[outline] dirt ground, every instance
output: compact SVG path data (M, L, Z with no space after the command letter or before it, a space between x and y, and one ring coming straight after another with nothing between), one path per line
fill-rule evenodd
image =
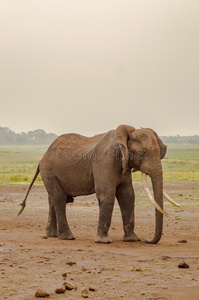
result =
M87 288L91 287L95 290L88 292L88 299L154 299L173 299L190 300L199 299L199 202L193 196L199 189L198 183L189 184L168 185L167 190L180 205L191 201L195 205L185 208L174 208L169 203L165 205L165 209L175 218L171 219L164 218L164 234L158 245L145 244L144 240L153 236L154 230L154 211L142 190L141 185L136 186L136 232L142 241L134 243L126 243L122 241L123 231L120 211L116 202L109 234L112 239L112 243L107 245L94 243L98 219L98 206L95 195L76 198L74 204L67 205L67 214L69 223L76 240L70 241L65 241L54 238L44 239L48 210L47 195L43 186L34 186L30 195L24 213L18 217L19 203L22 201L28 186L0 186L0 299L36 299L34 295L37 289L42 289L50 294L49 299L82 299L81 292L83 287ZM67 291L63 294L56 294L55 289L60 288L64 282L71 282L76 284L77 290ZM188 264L190 268L178 268L179 264L184 262ZM186 239L186 243L178 242Z

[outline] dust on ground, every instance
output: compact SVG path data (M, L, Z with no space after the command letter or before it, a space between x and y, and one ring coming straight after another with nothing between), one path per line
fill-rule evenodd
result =
M77 240L70 241L60 240L56 238L44 238L48 212L47 195L44 186L34 186L28 199L25 211L18 217L19 204L23 199L28 186L0 186L0 299L15 299L30 300L35 299L35 292L39 289L45 290L51 296L47 299L83 299L81 293L83 288L88 289L88 299L104 300L111 299L145 299L149 300L162 299L160 300L171 299L191 300L198 299L199 289L199 204L195 196L199 188L198 183L180 184L174 186L167 184L167 190L184 208L174 208L169 203L165 205L165 209L175 218L171 219L164 218L164 234L158 245L145 244L144 240L153 236L154 230L154 210L144 195L140 186L136 187L136 232L142 241L134 243L127 243L122 241L123 233L121 215L116 202L109 234L112 239L112 243L107 245L94 243L98 220L98 205L95 195L76 198L74 204L67 204L67 214L70 227ZM77 286L77 290L67 291L63 294L56 294L55 290L62 287L64 282L72 283ZM186 263L190 268L177 268L180 263ZM192 205L185 206L191 202Z

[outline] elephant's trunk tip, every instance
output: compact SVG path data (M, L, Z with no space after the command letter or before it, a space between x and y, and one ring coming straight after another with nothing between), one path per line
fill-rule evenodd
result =
M153 240L147 239L146 238L145 243L150 244L157 244L161 238L161 236L157 237L159 238L154 238Z

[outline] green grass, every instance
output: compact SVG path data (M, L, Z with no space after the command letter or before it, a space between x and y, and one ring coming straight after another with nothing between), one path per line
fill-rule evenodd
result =
M4 184L7 183L21 183L26 184L30 183L34 175L37 166L44 153L48 147L47 145L39 146L26 145L22 146L0 146L0 183ZM170 183L178 181L199 181L199 145L181 145L169 144L168 147L166 157L162 161L163 170L164 174L164 181L169 181ZM140 172L135 172L137 173L133 173L133 180L137 181L138 179L140 182ZM36 183L41 183L41 178L42 177L38 176Z
M9 146L0 146L0 183L29 183L31 182L35 172L38 164L44 153L48 147L47 145L41 146L24 145L20 146ZM42 182L40 175L35 182Z
M162 160L162 164L164 173L164 179L175 180L187 180L192 181L199 180L199 145L176 145L172 144L168 146L168 148L167 153L165 158Z

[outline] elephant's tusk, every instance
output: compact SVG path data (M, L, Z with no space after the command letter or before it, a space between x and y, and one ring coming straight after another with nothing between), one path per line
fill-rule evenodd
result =
M149 190L148 184L147 181L147 175L144 173L142 173L142 176L144 189L149 199L155 208L164 215L171 218L169 214L164 211L157 203L154 199Z
M178 207L180 207L180 205L167 195L167 194L163 189L163 194L164 198L172 204Z

